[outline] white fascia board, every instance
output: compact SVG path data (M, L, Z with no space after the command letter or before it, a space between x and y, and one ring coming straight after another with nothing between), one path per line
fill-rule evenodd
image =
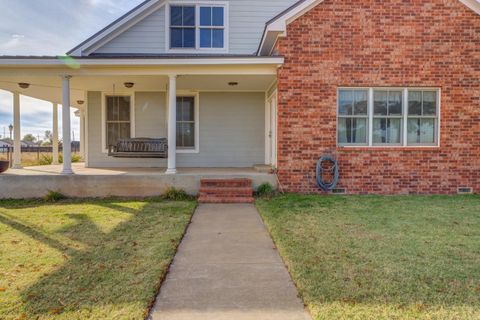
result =
M187 59L183 58L178 59L176 58L161 59L163 58L151 59L83 59L75 60L75 62L79 67L98 66L156 66L179 65L188 65L192 66L197 65L280 65L284 63L284 57L247 57L245 58L191 58ZM67 66L62 60L52 59L0 59L0 67L31 67L54 66L62 67Z
M478 14L480 14L480 1L478 0L458 0L461 2L466 6Z
M273 32L277 33L277 37L285 37L287 34L287 25L291 23L309 11L324 0L306 0L294 7L290 10L286 11L283 15L278 16L275 20L269 22L266 26L264 34L262 38L260 48L257 55L261 55L262 50L265 44L266 39L268 34ZM267 52L271 52L270 48Z
M95 35L68 53L69 55L80 56L85 55L96 49L115 37L120 33L130 27L140 19L152 13L165 4L165 0L150 0L149 2L144 4L137 10L133 11L106 28L106 29Z

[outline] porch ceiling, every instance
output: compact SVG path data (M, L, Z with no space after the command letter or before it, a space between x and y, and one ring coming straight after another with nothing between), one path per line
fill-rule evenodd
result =
M86 91L97 91L112 92L115 86L115 91L125 93L125 92L166 91L168 80L168 76L140 76L136 75L108 76L84 76L76 75L71 80L71 102L73 107L81 108L77 101L82 100L86 100ZM177 81L177 89L183 91L267 91L268 89L275 80L275 75L179 75ZM62 89L61 78L58 76L33 76L0 76L0 90L17 91L26 96L61 104L62 98ZM31 84L28 89L21 89L17 84L22 82ZM125 88L124 82L132 82L136 85L131 89ZM230 85L231 82L238 83L237 85Z

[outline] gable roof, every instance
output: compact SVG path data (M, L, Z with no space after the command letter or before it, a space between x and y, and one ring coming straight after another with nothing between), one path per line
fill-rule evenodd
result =
M277 40L281 36L286 36L287 30L287 25L291 23L325 0L301 0L266 23L265 29L257 52L259 56L271 54ZM480 15L480 0L458 0L475 12Z
M146 0L140 4L93 35L66 53L67 55L80 56L87 54L92 51L91 48L96 48L110 40L128 28L165 4L163 0Z

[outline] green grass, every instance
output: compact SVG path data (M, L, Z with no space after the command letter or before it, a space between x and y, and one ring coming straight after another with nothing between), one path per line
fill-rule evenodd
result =
M149 200L142 201L104 200L86 201L64 201L51 205L40 201L0 201L0 319L144 319L172 259L195 207L195 201L172 202Z
M286 195L267 200L258 200L257 205L288 267L300 293L315 319L480 319L480 196L461 196L337 197Z

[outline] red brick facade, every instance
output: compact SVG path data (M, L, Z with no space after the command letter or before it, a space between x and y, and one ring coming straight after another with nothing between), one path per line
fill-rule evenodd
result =
M315 182L315 167L317 159L324 153L334 153L340 162L340 188L346 188L349 194L455 194L458 187L472 187L476 193L480 192L480 16L456 0L326 0L288 26L287 36L277 43L276 51L285 57L285 64L278 72L278 157L279 179L285 190L295 192L320 192ZM440 148L339 148L336 144L337 87L388 87L437 87L441 89Z

